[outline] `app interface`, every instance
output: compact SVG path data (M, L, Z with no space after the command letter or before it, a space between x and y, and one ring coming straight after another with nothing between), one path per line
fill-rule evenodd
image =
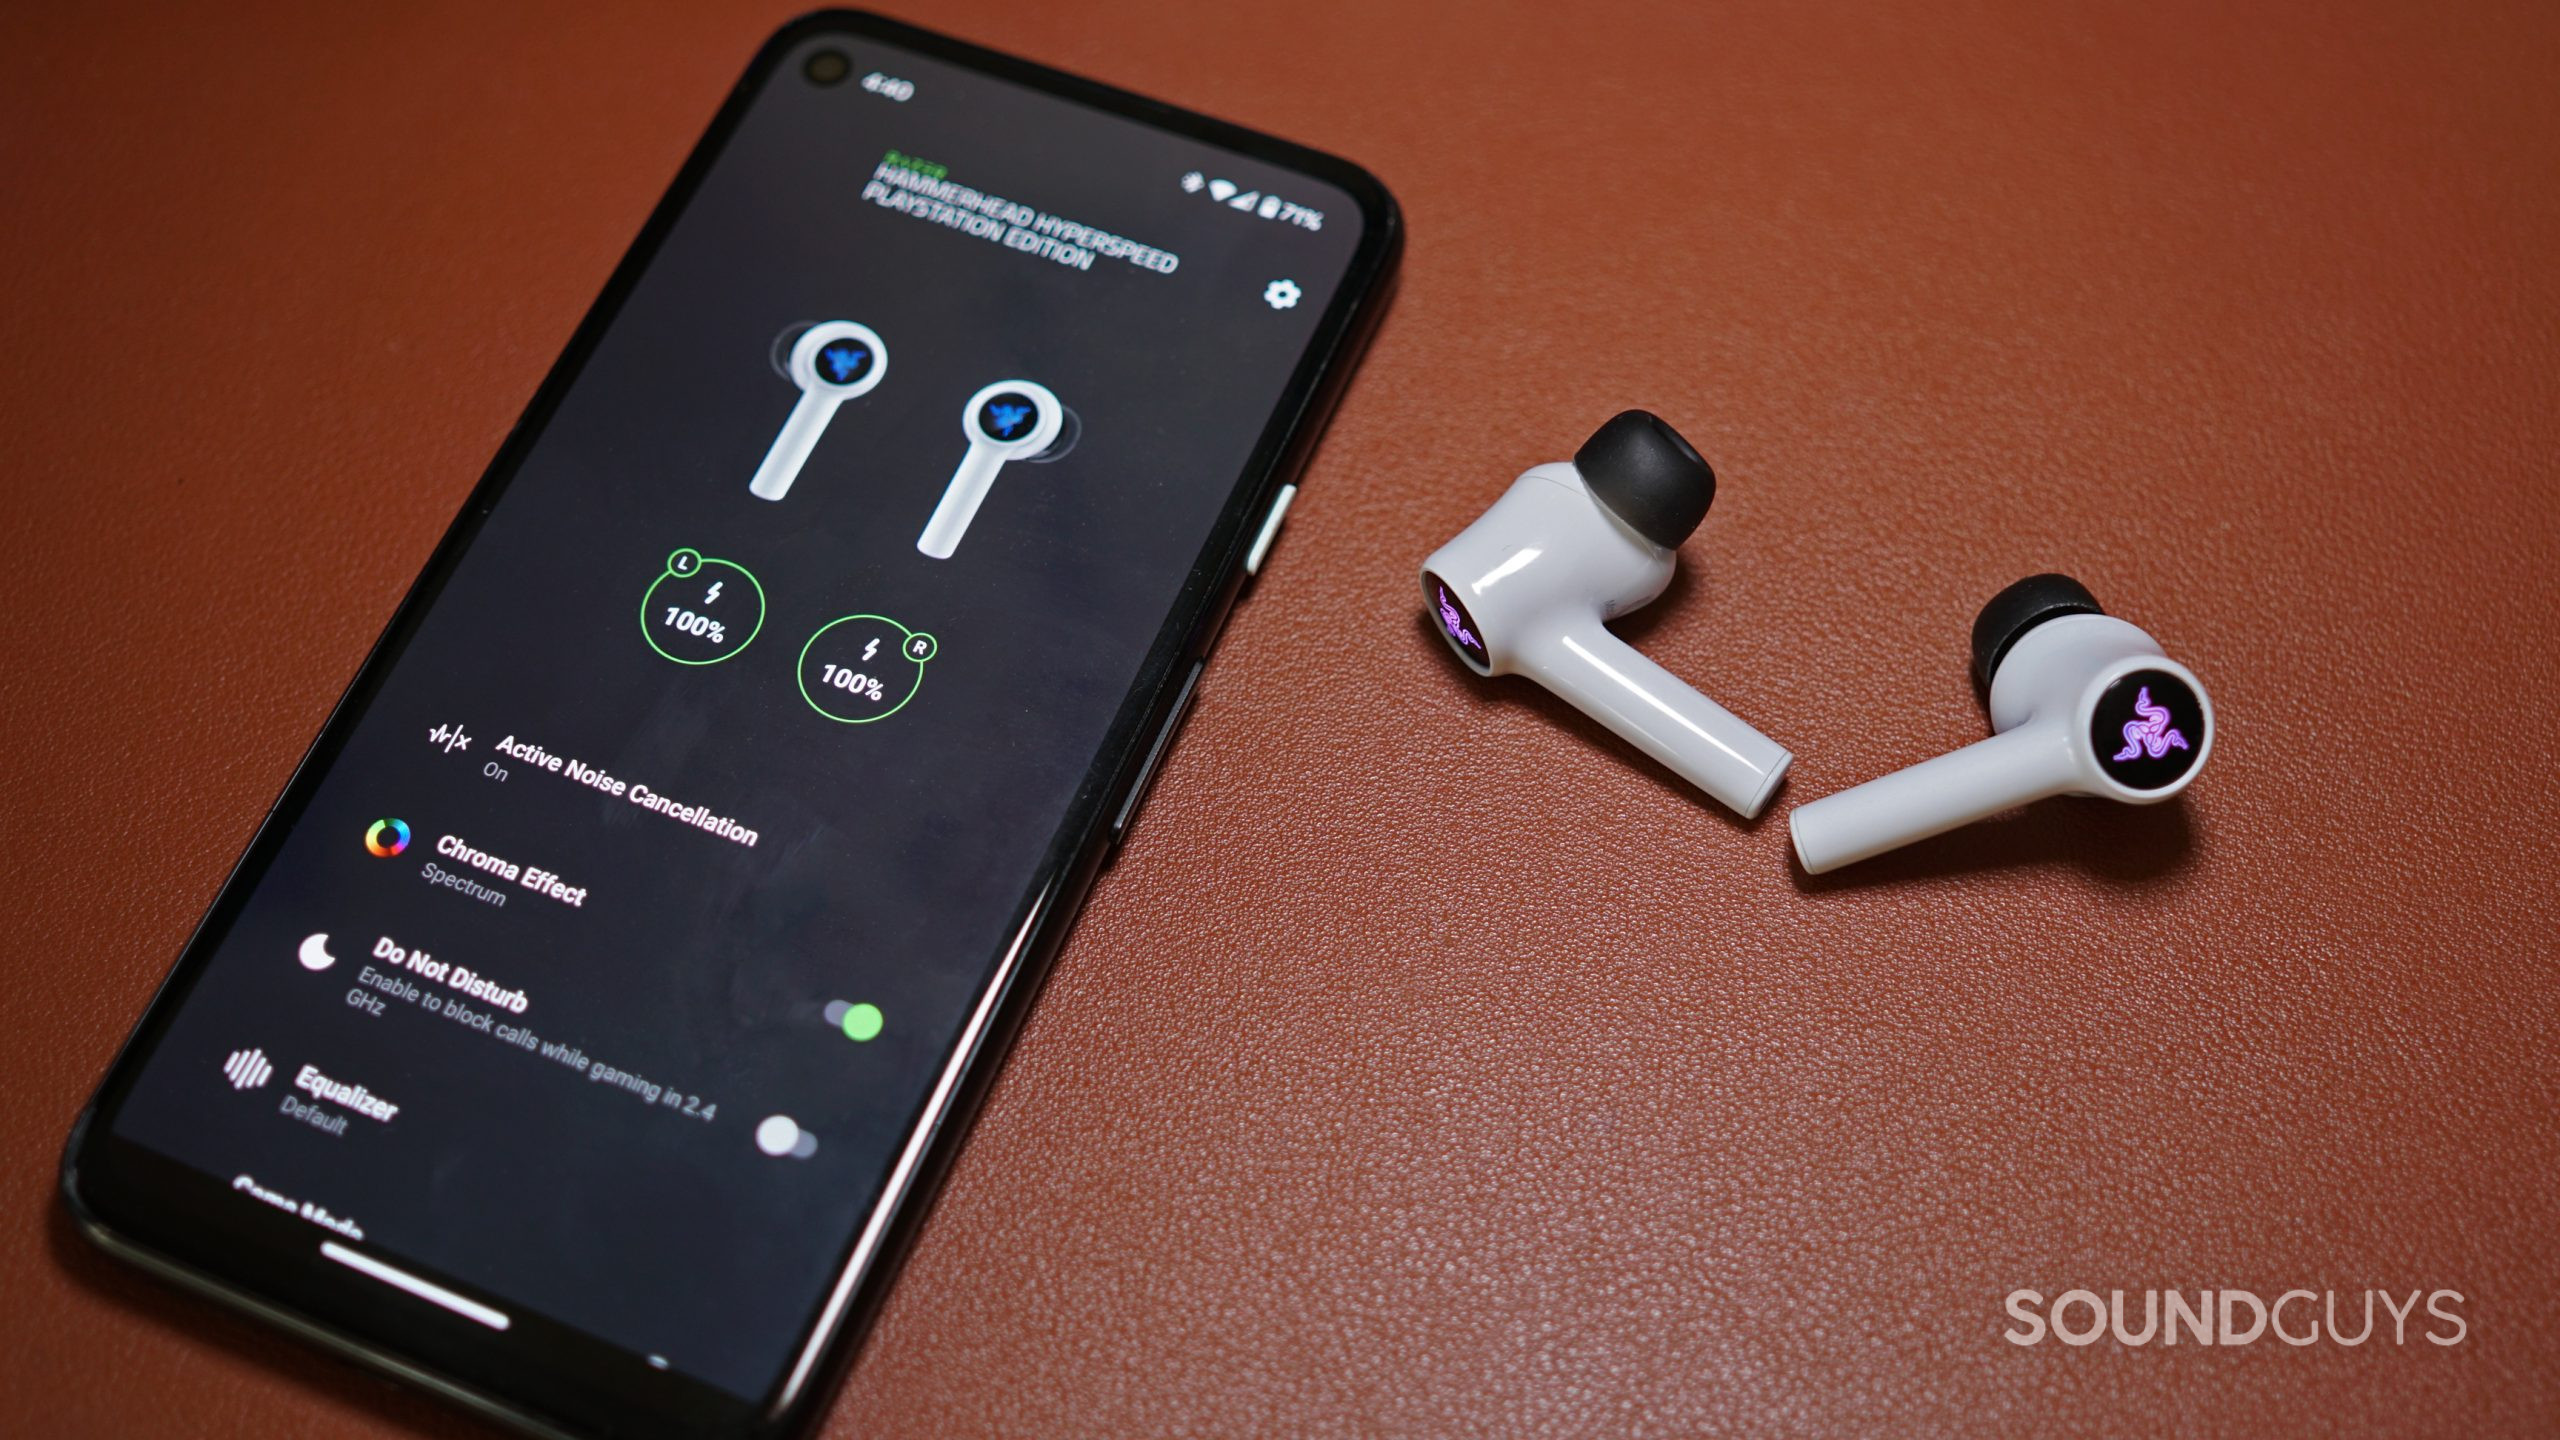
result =
M289 1227L357 1286L386 1286L497 1332L535 1314L742 1397L763 1395L788 1369L1024 917L1063 819L1355 252L1362 220L1349 194L1309 177L874 40L814 39L775 68L408 640L112 1119L115 1133L217 1181L223 1202Z

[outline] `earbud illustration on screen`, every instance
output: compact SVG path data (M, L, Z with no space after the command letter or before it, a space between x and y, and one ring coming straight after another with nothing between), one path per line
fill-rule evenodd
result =
M786 370L802 393L751 480L750 492L763 499L779 501L787 495L840 405L875 388L884 376L888 357L879 336L867 326L848 321L831 321L812 326L794 341Z
M1972 632L1974 677L1987 689L1993 737L1794 809L1790 818L1794 848L1807 873L1823 873L2041 798L2070 793L2145 805L2169 799L2194 779L2211 751L2214 727L2212 705L2198 679L2138 627L2105 614L2087 589L2065 575L2032 575L2000 591L1979 614Z
M936 559L948 559L956 549L1006 461L1043 461L1064 453L1059 444L1068 427L1068 411L1050 389L1029 380L1013 379L991 383L970 396L961 419L969 448L917 542L918 551Z
M1658 597L1674 575L1677 547L1693 533L1711 506L1716 484L1710 467L1676 431L1649 412L1630 409L1604 424L1567 463L1546 463L1525 471L1483 516L1428 558L1421 575L1426 610L1461 660L1480 675L1523 674L1549 689L1746 819L1761 811L1791 762L1790 753L1617 638L1603 624Z

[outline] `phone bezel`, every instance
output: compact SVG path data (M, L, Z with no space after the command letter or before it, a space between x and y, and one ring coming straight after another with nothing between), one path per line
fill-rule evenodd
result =
M531 1433L766 1437L797 1433L830 1397L1112 843L1110 829L1195 662L1204 659L1244 581L1243 560L1279 487L1297 475L1381 313L1402 247L1402 218L1391 196L1369 172L1338 157L866 12L831 9L786 24L759 49L621 259L294 771L75 1124L62 1161L61 1191L81 1230L107 1250ZM761 1403L744 1402L681 1375L634 1368L626 1353L563 1326L496 1349L467 1322L422 1305L395 1305L321 1261L310 1228L298 1221L203 1203L220 1182L110 1134L110 1122L175 1014L446 582L758 94L788 56L811 39L833 35L892 44L1330 182L1356 199L1364 228L1352 260L1105 737L1019 908L1018 923L933 1094L912 1124L896 1175L859 1234L847 1237L832 1298L806 1336L798 1364Z

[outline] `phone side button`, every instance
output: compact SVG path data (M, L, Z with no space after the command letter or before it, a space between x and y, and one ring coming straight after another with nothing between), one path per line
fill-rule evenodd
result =
M1277 537L1285 517L1298 491L1298 486L1289 483L1279 490L1261 528L1244 561L1244 570L1248 576L1257 575Z
M1207 662L1203 659L1194 661L1168 714L1153 741L1138 775L1112 824L1110 838L1115 848L1123 840L1147 794L1174 736L1187 716Z

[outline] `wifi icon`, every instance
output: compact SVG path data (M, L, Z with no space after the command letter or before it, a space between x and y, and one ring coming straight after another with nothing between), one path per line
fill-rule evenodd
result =
M1234 195L1239 188L1234 182L1221 178L1208 181L1208 191L1214 200L1224 202Z

